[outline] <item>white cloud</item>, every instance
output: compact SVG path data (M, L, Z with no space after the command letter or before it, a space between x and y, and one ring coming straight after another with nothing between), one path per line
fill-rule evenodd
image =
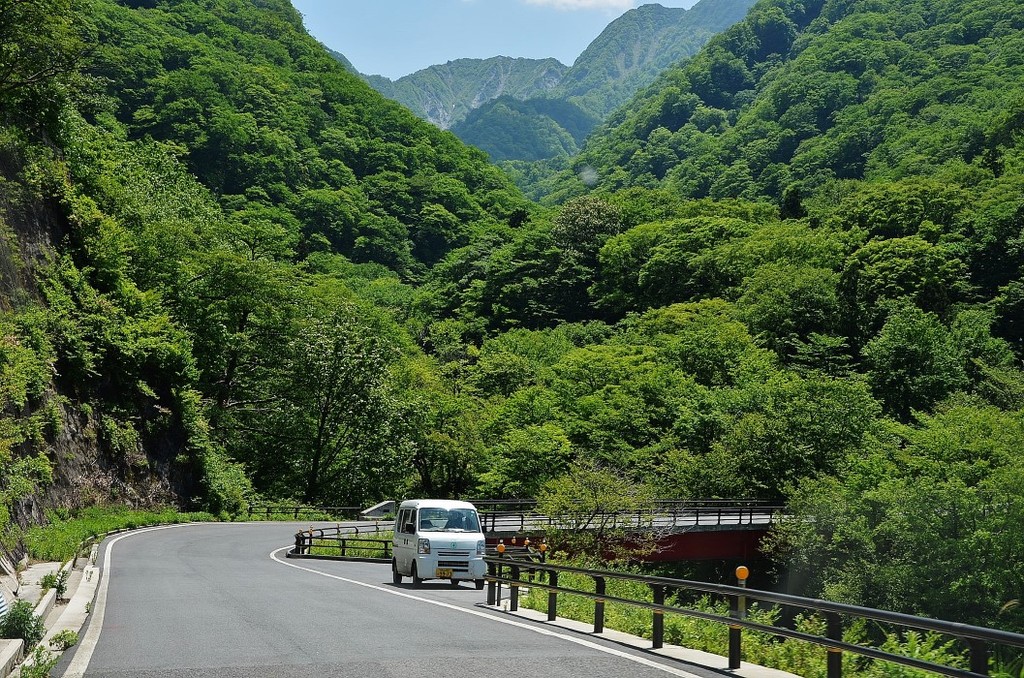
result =
M550 6L562 10L593 9L618 10L625 10L633 8L636 4L635 0L526 0L527 4L535 5Z

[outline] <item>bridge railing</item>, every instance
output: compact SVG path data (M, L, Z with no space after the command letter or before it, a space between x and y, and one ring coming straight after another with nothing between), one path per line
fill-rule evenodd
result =
M614 528L678 528L682 527L772 524L785 514L787 508L780 504L762 501L700 500L656 500L634 511L618 512L586 512L586 519L592 523ZM499 501L475 501L480 513L481 523L485 532L521 531L574 526L574 516L551 517L536 511L537 503L531 500Z
M729 626L729 669L740 669L742 650L742 628L816 644L827 651L827 678L840 678L842 671L842 652L848 652L873 659L891 662L913 668L961 678L988 676L991 648L996 647L1024 648L1024 635L958 623L827 601L747 588L677 579L654 577L518 560L512 557L485 557L489 569L487 599L489 605L501 604L501 585L509 586L510 610L517 611L520 588L536 588L548 591L547 617L550 622L556 619L559 593L578 596L594 600L594 633L604 632L605 603L610 602L652 610L652 647L659 650L664 644L664 613L673 613L723 624ZM900 629L939 633L961 641L969 654L969 670L937 663L916 657L896 654L871 646L843 641L844 619L862 619L885 623ZM825 619L826 635L820 636L782 626L769 626L746 618L746 604L752 600L820 614ZM691 609L667 603L673 593L683 591L714 595L728 600L731 609L728 616ZM642 582L651 588L652 601L619 598L607 594L607 582L616 581ZM564 573L591 577L594 583L594 591L573 589L559 583L559 575Z
M301 504L252 503L248 505L247 512L249 519L264 519L268 520L274 517L290 518L294 520L342 520L357 519L362 508L358 507L347 507L317 506Z
M285 556L292 558L315 558L333 560L352 560L368 562L390 562L392 555L392 538L370 536L392 531L393 524L388 522L362 526L311 527L295 533L295 545Z

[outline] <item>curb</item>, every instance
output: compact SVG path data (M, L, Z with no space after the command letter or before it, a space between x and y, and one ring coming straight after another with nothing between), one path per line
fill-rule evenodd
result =
M49 642L57 634L66 630L78 632L86 621L89 608L95 595L100 576L100 569L94 565L99 545L93 544L89 559L83 570L82 577L58 618L48 627L44 636L37 647L46 648L50 657L58 657L63 653L50 647ZM11 676L20 676L22 667L35 665L34 655L28 654L21 663L15 666L16 662L24 653L23 640L9 641L18 645L18 656L4 663L4 654L0 652L0 678ZM50 614L56 601L56 591L50 588L35 607L35 614L45 618ZM78 558L66 562L60 569L72 572Z

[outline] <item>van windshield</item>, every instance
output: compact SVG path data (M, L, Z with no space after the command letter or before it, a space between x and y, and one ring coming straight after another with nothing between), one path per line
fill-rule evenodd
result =
M477 514L475 510L459 508L450 509L438 508L420 508L419 513L419 531L454 532L480 532L480 528Z

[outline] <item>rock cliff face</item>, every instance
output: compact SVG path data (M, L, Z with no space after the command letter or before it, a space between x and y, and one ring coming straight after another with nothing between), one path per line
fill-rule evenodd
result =
M173 505L187 507L202 491L196 467L183 452L186 437L176 414L146 413L144 406L134 409L103 386L88 388L72 382L64 371L60 349L49 345L59 333L52 326L58 322L52 301L47 299L40 281L52 280L66 242L76 236L60 201L46 197L26 179L34 173L17 154L0 148L0 315L5 323L0 333L0 469L4 479L0 494L12 522L23 529L46 522L46 511L57 508L76 509L100 503L115 503L140 508ZM17 385L26 373L18 365L37 359L49 377L18 393ZM16 563L24 553L21 545L7 541L0 548L0 558ZM136 422L143 433L139 437L128 436L115 440L118 423ZM27 346L24 336L32 336L31 320L43 316L47 318L35 328L38 345ZM24 470L26 463L37 463L48 470L38 473ZM146 433L147 425L160 430L155 436ZM51 333L48 339L37 339L41 332ZM26 358L27 351L36 351L34 358ZM33 485L26 494L25 482Z

